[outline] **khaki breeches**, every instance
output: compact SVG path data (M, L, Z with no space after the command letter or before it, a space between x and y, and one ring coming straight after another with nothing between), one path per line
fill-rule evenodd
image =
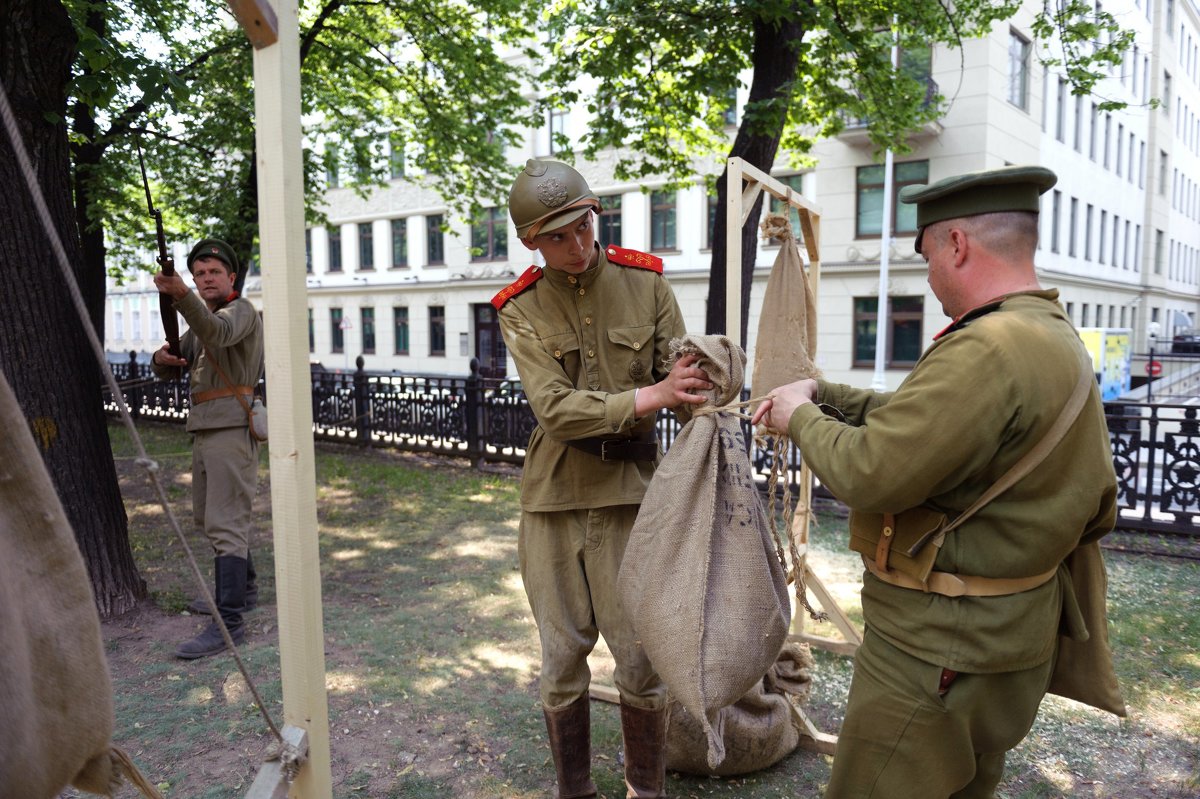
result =
M957 674L942 697L937 694L943 667L923 662L888 643L868 629L856 656L845 719L840 732L826 799L947 799L982 799L992 796L1003 775L1005 753L1026 737L1049 683L1053 660L1027 670L989 674Z
M193 512L196 523L203 531L217 556L247 557L252 505L256 490L258 463L258 443L252 440L246 427L196 431L193 442Z
M665 687L652 667L625 614L618 593L617 578L638 507L634 504L601 508L550 512L522 512L519 537L519 557L524 585L539 632L542 654L540 693L543 705L549 709L561 708L587 694L591 675L587 660L601 633L615 660L614 681L623 703L645 709L657 709L666 705Z

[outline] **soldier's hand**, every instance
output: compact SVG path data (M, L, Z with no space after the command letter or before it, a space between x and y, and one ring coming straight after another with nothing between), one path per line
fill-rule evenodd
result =
M170 275L160 272L155 274L153 280L159 292L170 296L176 300L179 300L187 294L189 290L186 284L178 273Z
M700 358L696 355L686 355L678 359L666 377L655 385L639 390L635 406L635 415L639 418L663 408L675 408L682 404L701 404L707 401L707 397L697 392L713 389L713 385L704 371L694 365Z
M752 416L751 422L755 425L763 422L769 431L779 434L786 434L791 417L796 408L803 404L813 402L818 386L816 380L809 378L778 387L770 391L766 400L761 403Z
M164 344L160 349L156 351L152 357L153 362L161 366L170 367L186 368L188 364L186 359L170 354L168 345Z

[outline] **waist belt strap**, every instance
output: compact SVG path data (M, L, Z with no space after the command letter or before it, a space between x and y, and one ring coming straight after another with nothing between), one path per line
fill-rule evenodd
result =
M604 461L654 461L659 453L658 443L654 428L646 431L635 433L633 437L609 436L600 436L564 441L565 444L597 457Z
M254 388L250 386L235 386L213 389L194 393L191 398L191 402L193 406L216 399L238 395L253 396Z
M1058 565L1043 574L1021 578L994 578L964 575L933 571L925 584L897 571L880 569L874 560L864 555L863 562L867 569L879 579L894 586L952 597L971 596L1003 596L1027 591L1045 584L1057 573Z

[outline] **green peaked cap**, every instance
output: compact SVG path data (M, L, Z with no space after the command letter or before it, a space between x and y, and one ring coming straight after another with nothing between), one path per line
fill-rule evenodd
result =
M921 242L925 228L929 225L940 221L989 213L1019 211L1039 213L1039 197L1057 183L1057 175L1049 169L1039 166L1010 166L997 169L974 172L949 177L934 183L906 186L900 192L900 202L916 205L918 233L914 247L917 253L921 253Z

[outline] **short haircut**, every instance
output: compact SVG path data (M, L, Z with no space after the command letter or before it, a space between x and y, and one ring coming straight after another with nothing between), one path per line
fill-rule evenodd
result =
M939 245L944 243L949 231L954 228L962 229L981 246L998 256L1015 259L1032 259L1035 254L1039 235L1037 213L1023 211L1004 211L945 220L930 225L925 232L926 239L932 234Z

